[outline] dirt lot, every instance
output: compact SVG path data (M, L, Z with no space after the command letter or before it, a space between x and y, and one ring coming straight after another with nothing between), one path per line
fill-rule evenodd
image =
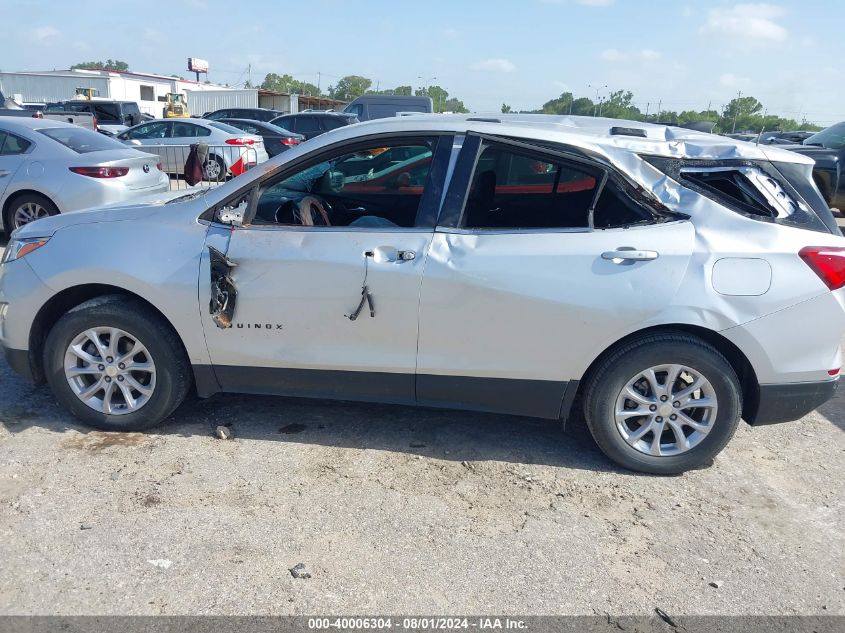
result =
M106 434L81 428L55 404L48 391L25 383L0 360L0 614L321 614L378 613L651 614L656 606L671 614L845 614L845 499L845 393L797 423L753 429L743 425L730 445L710 468L668 478L633 475L610 466L581 428L565 435L552 423L514 417L385 406L226 396L184 405L160 431L147 434ZM212 438L213 426L226 423L236 432L234 442ZM303 562L312 578L293 578L288 568Z

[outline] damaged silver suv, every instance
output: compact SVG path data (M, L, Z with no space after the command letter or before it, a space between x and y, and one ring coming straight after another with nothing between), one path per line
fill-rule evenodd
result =
M493 411L563 420L581 411L600 449L626 468L653 473L675 473L707 463L728 443L741 418L754 426L797 419L825 402L837 388L845 313L845 242L811 178L812 160L790 152L675 128L592 118L529 116L490 118L439 115L380 120L334 130L220 186L171 200L62 215L31 223L13 234L0 267L0 339L11 367L37 381L47 380L57 399L83 422L105 430L138 430L158 424L193 390L200 396L230 392L360 400Z

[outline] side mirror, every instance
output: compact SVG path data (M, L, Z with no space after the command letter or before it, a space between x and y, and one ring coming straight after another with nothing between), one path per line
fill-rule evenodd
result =
M127 141L128 143L129 144L135 146L140 146L142 145L140 141L136 139L131 139Z

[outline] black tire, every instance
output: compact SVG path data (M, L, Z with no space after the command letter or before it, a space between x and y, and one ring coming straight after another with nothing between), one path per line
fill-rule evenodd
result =
M50 217L58 214L59 210L55 204L48 198L42 195L34 193L26 193L13 197L10 201L7 206L3 221L8 236L18 227L14 225L15 213L22 207L28 204L36 204L45 210Z
M663 475L678 474L710 463L732 438L738 425L742 407L741 389L736 373L721 353L703 340L681 333L656 333L631 341L610 352L599 364L587 379L584 395L584 412L589 430L599 447L611 460L630 470ZM682 454L664 456L652 456L639 451L627 443L616 425L614 413L617 397L627 382L644 370L664 364L681 364L699 372L711 383L718 402L718 409L710 431L699 443Z
M157 425L169 416L185 398L192 383L191 369L178 335L162 317L140 300L120 295L110 295L89 300L72 309L59 319L48 334L43 353L44 367L47 380L57 400L83 423L99 429L111 431L141 431ZM115 415L91 408L76 396L64 374L64 358L67 349L74 337L93 327L116 327L130 333L146 347L155 365L157 381L148 401L135 412Z
M210 154L203 165L203 179L208 182L222 182L226 181L228 174L228 170L222 158L213 154ZM207 165L214 162L218 163L219 175L215 178L208 175Z

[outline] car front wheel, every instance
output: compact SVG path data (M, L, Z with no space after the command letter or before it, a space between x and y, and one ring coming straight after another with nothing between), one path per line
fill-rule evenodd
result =
M741 391L736 373L728 362L714 347L699 339L681 333L649 335L621 346L609 354L599 365L588 380L584 401L587 424L596 442L605 454L620 465L633 470L656 474L675 474L707 464L725 447L737 428L741 411Z
M47 379L56 398L79 419L88 425L105 430L136 431L152 427L164 420L183 400L190 386L190 368L177 335L155 311L139 300L118 295L91 299L66 313L50 331L44 348L44 365Z

